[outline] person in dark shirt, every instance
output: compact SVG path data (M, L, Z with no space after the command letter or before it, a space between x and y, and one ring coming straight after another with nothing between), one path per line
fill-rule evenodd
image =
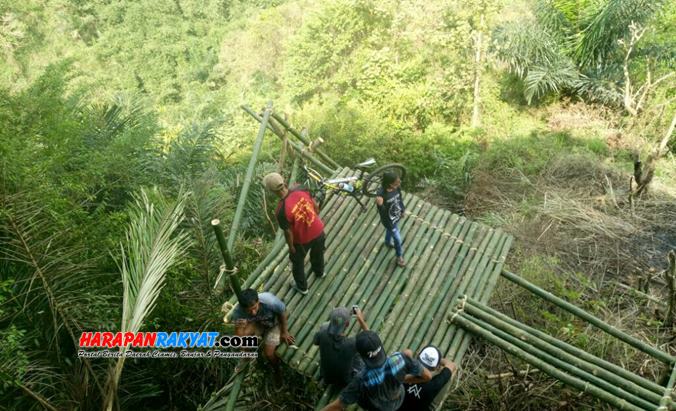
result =
M434 400L437 396L448 383L457 370L455 363L442 358L439 350L436 346L429 345L421 350L418 359L423 366L435 374L430 382L419 384L405 384L405 399L398 411L425 411L433 409L432 404Z
M235 325L235 335L240 336L255 335L261 337L263 342L263 353L272 366L277 381L281 380L280 360L275 351L281 342L291 345L295 344L295 338L288 332L286 305L273 294L268 292L258 293L254 290L249 288L242 291L238 298L238 302L229 318Z
M343 410L346 406L357 403L361 407L368 411L396 411L404 401L404 383L412 384L428 382L431 378L431 373L419 363L417 359L412 358L412 354L409 349L402 352L396 352L388 357L377 334L372 331L363 331L356 336L356 348L365 364L365 368L343 389L338 398L322 410L327 411Z
M385 245L395 249L397 258L396 262L398 266L405 267L405 262L403 258L403 252L401 235L398 227L398 223L405 213L405 209L400 187L401 181L398 175L393 172L385 172L382 181L382 186L379 190L376 197L376 204L380 216L380 220L386 230L385 237Z
M319 346L320 358L320 375L324 382L342 388L348 384L351 380L363 367L363 363L356 350L356 338L344 335L350 321L350 311L342 306L331 311L328 323L323 325L314 337L313 344ZM360 310L356 308L354 314L362 330L367 331L368 327Z
M309 251L312 270L318 278L323 278L325 274L324 269L324 257L325 245L324 224L319 216L317 207L309 192L300 188L289 190L281 175L277 173L270 173L263 178L263 185L280 198L275 214L280 227L284 232L289 252L294 280L291 286L303 295L308 293L308 288L304 265L305 257Z

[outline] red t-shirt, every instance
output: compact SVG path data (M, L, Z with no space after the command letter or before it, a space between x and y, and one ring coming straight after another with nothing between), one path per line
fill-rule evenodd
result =
M323 232L324 224L317 213L314 202L309 193L303 190L289 191L287 196L278 204L276 214L279 225L283 230L292 229L294 244L306 244L317 238Z

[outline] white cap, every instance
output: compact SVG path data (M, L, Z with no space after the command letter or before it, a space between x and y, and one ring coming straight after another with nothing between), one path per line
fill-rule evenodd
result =
M437 368L440 362L441 354L438 348L434 346L430 345L422 349L418 357L419 361L427 368L432 370Z

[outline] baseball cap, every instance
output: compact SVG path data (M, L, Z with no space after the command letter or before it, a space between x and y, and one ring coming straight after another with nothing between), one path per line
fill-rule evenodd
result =
M356 338L356 348L364 362L368 368L376 368L382 366L385 362L387 358L379 336L375 332L368 330L370 331L364 331L358 334Z
M433 370L437 368L440 362L441 357L441 353L439 349L433 345L429 345L422 349L418 356L419 361L428 369Z
M279 173L273 172L266 175L263 179L263 184L268 190L273 191L278 191L282 189L284 185L284 179Z
M338 307L333 309L329 317L329 323L327 331L330 335L340 335L344 331L347 326L349 322L350 317L350 313L348 309L344 307Z

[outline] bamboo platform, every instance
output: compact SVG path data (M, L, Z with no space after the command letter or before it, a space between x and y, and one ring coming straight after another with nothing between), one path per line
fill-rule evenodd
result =
M448 357L459 363L469 343L470 334L446 320L459 296L467 295L485 303L493 291L513 238L503 232L469 220L434 206L413 195L404 194L407 215L400 224L407 267L396 267L394 251L384 246L384 230L380 223L375 206L371 204L363 213L354 198L336 196L329 198L321 213L326 226L326 277L320 280L311 275L308 280L310 292L304 297L290 287L291 273L286 246L282 238L278 238L268 256L249 277L243 286L274 293L288 306L290 332L296 337L298 350L281 345L278 353L286 363L306 376L317 377L319 370L318 348L312 345L313 335L328 318L330 311L337 306L360 305L370 328L378 332L388 353L408 348L416 351L428 343L436 344ZM354 174L352 170L343 167L337 175L342 176ZM357 325L353 324L349 334L354 336ZM309 260L305 268L309 272Z

